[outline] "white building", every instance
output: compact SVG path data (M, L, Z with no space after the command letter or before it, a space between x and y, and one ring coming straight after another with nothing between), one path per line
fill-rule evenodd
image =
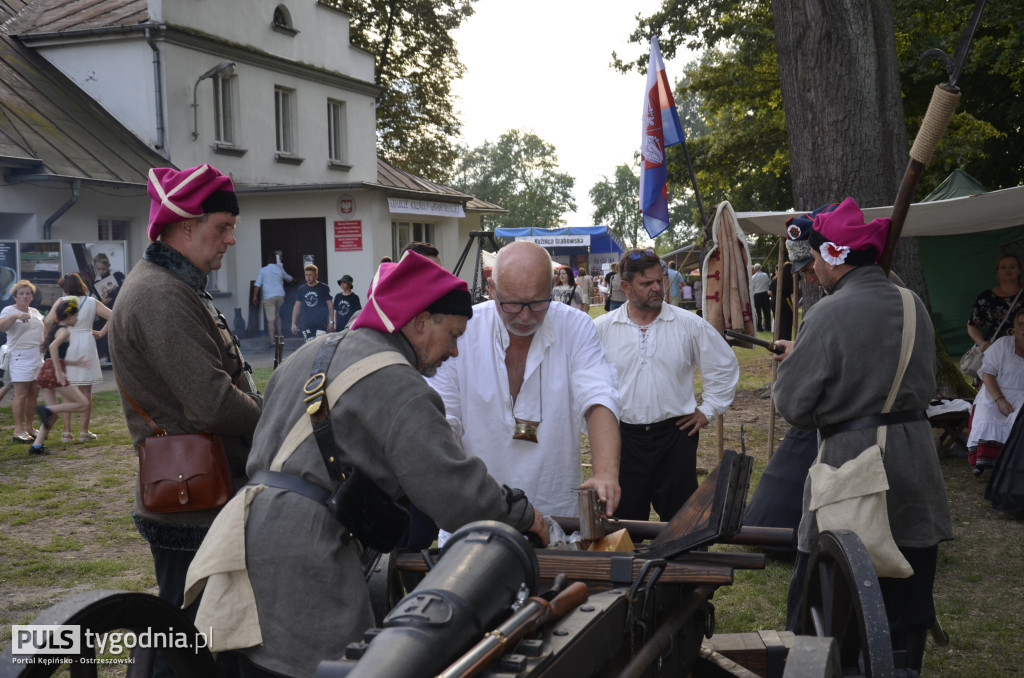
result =
M247 306L251 282L270 254L281 252L286 269L300 280L303 261L311 260L321 268L320 279L334 287L342 274L354 276L356 291L363 294L382 256L395 257L408 240L429 240L438 246L449 269L460 256L469 230L479 227L481 213L501 209L402 171L376 157L374 56L348 44L349 16L314 0L8 0L1 2L0 85L13 94L0 99L0 241L84 243L126 240L125 267L140 259L148 243L146 173L151 166L189 167L207 162L232 176L241 203L237 243L209 284L223 310ZM61 273L83 268L64 248Z

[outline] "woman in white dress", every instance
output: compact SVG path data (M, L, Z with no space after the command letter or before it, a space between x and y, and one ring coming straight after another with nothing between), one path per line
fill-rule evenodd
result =
M1004 336L995 340L983 354L983 362L979 372L983 384L975 400L975 407L968 439L969 462L975 475L981 475L984 469L993 466L1001 448L1008 438L1015 419L1015 414L1024 403L1024 309L1014 316L1012 336Z
M35 287L29 280L19 280L11 290L16 304L4 308L0 313L0 332L6 332L11 353L9 372L10 379L14 384L15 391L13 407L14 425L13 442L31 443L38 432L32 428L35 405L39 390L36 384L36 377L43 363L42 344L44 337L43 316L38 310L29 306L35 295Z
M81 412L79 442L87 442L97 439L96 435L89 430L92 406L91 396L93 385L103 382L97 349L96 340L107 333L111 316L111 310L101 302L89 296L88 291L81 277L76 273L71 273L60 279L58 283L66 295L78 298L79 307L77 323L69 328L70 332L69 347L67 353L67 379L88 399L88 406ZM63 413L64 423L63 443L74 442L71 423L71 412ZM93 330L93 322L96 315L108 321L100 331Z

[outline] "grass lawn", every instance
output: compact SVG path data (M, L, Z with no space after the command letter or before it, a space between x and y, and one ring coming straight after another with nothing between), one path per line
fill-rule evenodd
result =
M55 454L41 458L29 457L25 445L10 443L10 435L0 436L0 646L9 643L12 624L30 623L43 609L76 593L94 589L156 590L149 550L133 526L129 512L137 463L127 436L117 393L96 393L92 430L100 435L93 443L60 446L59 423L50 440ZM956 539L940 546L935 598L942 623L952 642L945 649L929 644L925 659L926 676L1019 676L1024 660L1024 520L993 511L983 499L984 484L973 478L964 459L942 458ZM742 632L784 628L784 609L791 564L787 558L770 557L765 571L738 571L734 585L721 588L714 596L718 632ZM724 447L739 450L742 425L746 451L754 457L754 486L768 461L769 419L767 392L772 364L766 351L737 349L742 375L736 405L724 418ZM713 426L701 436L698 465L706 469L714 468L718 454ZM9 404L0 409L0 425L6 433L11 429ZM788 426L776 416L773 439L776 445ZM256 370L260 382L266 382L270 369Z

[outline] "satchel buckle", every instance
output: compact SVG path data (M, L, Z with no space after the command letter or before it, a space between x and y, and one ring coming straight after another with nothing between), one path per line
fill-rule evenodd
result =
M323 407L325 400L325 395L326 376L324 372L319 372L309 377L302 390L307 395L303 400L304 403L308 403L307 412L308 416L313 416L317 411Z

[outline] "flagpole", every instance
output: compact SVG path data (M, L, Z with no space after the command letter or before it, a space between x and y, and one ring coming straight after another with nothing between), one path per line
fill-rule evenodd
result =
M701 217L701 224L707 223L707 218L701 195L699 191L687 144L684 138L682 145L685 158L689 174L698 206Z

